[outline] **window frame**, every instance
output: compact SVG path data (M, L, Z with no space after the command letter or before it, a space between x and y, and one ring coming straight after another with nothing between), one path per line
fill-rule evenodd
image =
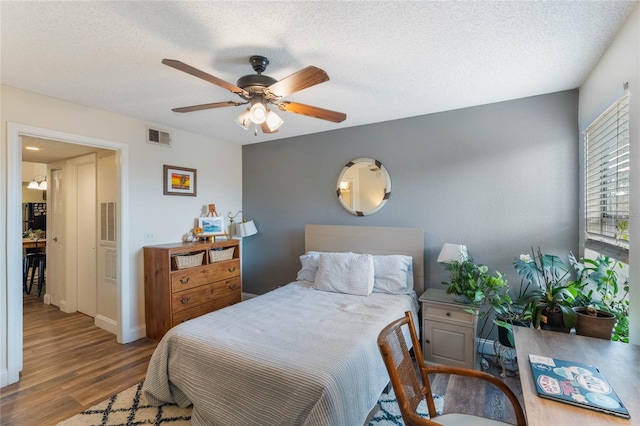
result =
M584 163L583 215L584 223L585 247L624 261L628 261L629 238L627 229L626 238L621 238L618 223L629 220L630 205L629 176L630 171L629 152L629 91L625 89L624 94L618 99L587 127L583 133ZM613 224L615 232L610 232ZM603 231L598 232L597 228Z

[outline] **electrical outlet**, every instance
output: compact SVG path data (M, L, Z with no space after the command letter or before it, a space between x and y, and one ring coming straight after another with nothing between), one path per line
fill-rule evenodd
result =
M155 241L155 234L151 232L145 232L144 237L144 241L147 242L151 242Z

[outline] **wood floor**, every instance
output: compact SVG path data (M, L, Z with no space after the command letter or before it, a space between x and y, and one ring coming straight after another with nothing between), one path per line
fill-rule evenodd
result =
M46 305L33 293L24 297L24 368L19 382L0 389L0 425L41 426L54 425L131 386L144 380L149 359L157 343L147 338L125 345L117 344L115 336L94 326L92 318L79 313L71 314L62 313L57 307ZM448 395L445 399L445 412L452 411L491 416L496 419L514 423L514 418L508 401L491 386L479 386L477 381L439 376L433 379L433 392ZM519 379L512 375L503 379L520 398L522 394ZM498 377L500 370L493 365L488 371Z
M139 382L144 380L149 359L157 343L147 338L124 345L117 343L114 335L94 326L94 318L78 313L70 314L63 313L56 307L42 303L42 297L37 298L37 290L24 298L24 363L20 381L0 389L0 425L41 426L54 425Z
M471 414L483 417L487 417L512 424L516 424L516 418L511 404L504 394L495 386L486 382L458 376L440 375L431 376L432 391L437 394L445 395L444 413L450 412ZM492 359L488 358L491 362L488 369L484 371L501 379L514 393L518 398L523 409L524 405L519 377L512 371L507 373L505 377L501 377L502 370Z

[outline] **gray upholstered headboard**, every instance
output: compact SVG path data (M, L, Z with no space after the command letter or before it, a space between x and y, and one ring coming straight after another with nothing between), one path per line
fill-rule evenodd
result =
M305 251L342 252L350 251L356 253L381 254L397 254L413 256L414 288L419 297L424 290L424 230L419 228L361 226L322 225L307 224L305 228Z

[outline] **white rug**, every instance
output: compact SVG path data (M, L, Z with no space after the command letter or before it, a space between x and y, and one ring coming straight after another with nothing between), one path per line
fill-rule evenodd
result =
M98 404L79 414L59 423L58 426L126 426L149 425L190 425L191 407L181 408L173 404L167 404L157 407L149 405L141 390L142 382ZM383 393L378 402L379 409L370 422L369 426L392 426L404 425L393 391L388 394ZM441 413L444 403L444 397L436 395L435 400L437 413ZM427 404L423 401L418 408L418 413L428 418Z

